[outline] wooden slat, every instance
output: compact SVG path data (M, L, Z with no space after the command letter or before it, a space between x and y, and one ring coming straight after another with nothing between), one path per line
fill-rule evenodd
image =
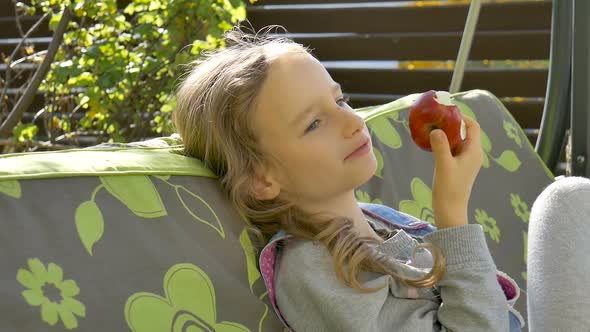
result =
M11 0L0 0L0 17L5 17L14 16L15 14L14 9L14 5Z
M428 89L441 90L448 90L452 75L451 70L408 70L386 69L365 69L327 68L333 79L342 84L345 92L354 93L401 94L410 94ZM461 90L480 89L488 90L498 97L543 97L545 93L545 87L547 79L547 70L539 69L470 69L466 70Z
M0 52L8 56L11 54L20 41L20 38L5 38L0 40ZM41 37L39 38L30 38L27 42L23 43L23 46L34 45L35 52L42 50L46 50L51 40L51 37ZM24 53L21 52L17 53L17 57L24 56Z
M286 34L285 36L290 38L297 42L312 48L313 54L321 60L393 60L455 60L457 55L462 35L462 32L454 32L438 33L433 32L429 33L399 33L377 34L357 34L353 33L341 34ZM485 59L548 59L550 46L550 30L531 30L527 31L494 31L476 32L469 58L470 60Z
M337 3L356 3L379 2L411 2L406 0L259 0L252 6L275 5L291 5L312 4L316 4Z
M527 101L517 102L519 101L502 101L505 106L510 112L513 116L519 125L523 128L539 128L541 121L544 105L544 98L539 98L539 100Z
M23 86L32 76L38 65L31 63L23 63L16 66L12 72L10 82L7 82L11 88L17 88ZM7 64L0 64L0 76L4 80L6 77Z
M16 22L14 17L0 17L0 38L16 38L21 36L21 35L17 27ZM41 16L25 16L20 19L23 31L23 34L38 21ZM39 29L32 33L31 37L41 37L52 36L52 32L49 30L48 23L47 19L39 28Z
M269 25L283 25L290 33L313 32L348 32L367 33L390 32L452 32L463 31L469 4L462 4L444 3L438 6L428 6L420 7L414 6L406 7L383 3L356 7L344 4L333 8L301 5L296 7L291 6L255 7L250 7L248 11L248 19L256 30ZM482 7L477 27L477 31L502 30L537 30L550 29L551 17L551 1L544 1L504 3L484 3Z

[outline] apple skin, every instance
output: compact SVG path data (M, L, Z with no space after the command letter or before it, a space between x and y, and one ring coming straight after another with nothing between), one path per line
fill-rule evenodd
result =
M445 133L449 142L450 148L453 154L464 139L464 123L459 108L455 105L447 105L439 103L436 98L436 91L430 90L420 95L410 108L409 121L409 125L412 138L416 145L422 149L428 151L432 151L430 140L430 132L435 129L442 129Z

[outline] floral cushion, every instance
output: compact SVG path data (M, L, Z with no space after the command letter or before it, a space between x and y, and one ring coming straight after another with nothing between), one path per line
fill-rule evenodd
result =
M104 145L91 148L55 152L0 155L0 262L0 312L9 313L0 322L0 331L61 331L65 330L142 331L212 330L219 331L280 331L284 328L272 310L256 261L256 253L245 227L246 223L223 197L212 173L198 160L182 156L178 138L174 135L144 142ZM524 288L526 275L526 238L529 209L534 199L553 179L512 117L494 96L484 91L475 90L454 95L462 111L474 116L483 127L482 145L486 153L486 162L475 184L469 211L472 221L483 225L498 268L508 273ZM432 223L431 189L432 155L413 146L407 126L407 108L418 95L411 95L387 104L359 109L371 130L380 167L376 176L356 191L359 201L383 203ZM526 300L521 297L516 306L522 313Z

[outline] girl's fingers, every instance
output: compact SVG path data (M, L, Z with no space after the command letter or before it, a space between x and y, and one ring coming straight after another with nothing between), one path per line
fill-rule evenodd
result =
M439 166L443 166L447 164L452 158L448 140L444 130L437 129L430 132L430 141L433 154L434 154L435 164Z
M466 154L471 154L470 150L471 151L481 150L480 133L480 127L478 123L474 120L468 116L461 114L463 119L465 123L466 131L466 138L456 150L456 156L460 156Z
M480 127L478 123L467 115L461 114L466 126L466 140L464 141L469 142L468 143L472 141L477 143L478 145L480 142Z

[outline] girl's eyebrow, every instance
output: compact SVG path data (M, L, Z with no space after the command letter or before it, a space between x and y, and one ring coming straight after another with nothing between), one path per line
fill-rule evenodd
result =
M297 124L304 119L307 115L315 110L315 108L317 101L314 101L312 104L307 107L301 112L298 113L290 122L290 126L293 126ZM334 83L331 88L333 92L337 92L337 91L341 90L341 86L339 83L335 82Z

